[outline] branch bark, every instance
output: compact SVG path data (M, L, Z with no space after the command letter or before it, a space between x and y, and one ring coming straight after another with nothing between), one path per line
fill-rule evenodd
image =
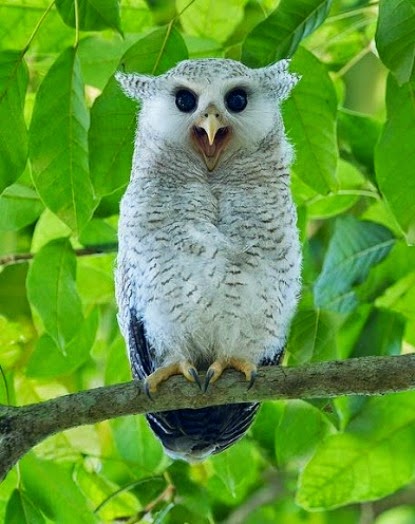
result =
M199 408L212 405L280 399L296 399L326 398L347 395L378 395L415 389L415 354L386 357L368 357L337 361L314 363L292 368L277 366L260 368L255 384L249 391L241 374L230 370L203 395L194 384L187 383L182 377L173 377L166 383L161 385L153 400L149 400L143 392L142 384L139 380L67 395L36 404L19 407L0 406L0 481L11 467L29 450L48 436L73 427L95 423L120 416L185 408Z

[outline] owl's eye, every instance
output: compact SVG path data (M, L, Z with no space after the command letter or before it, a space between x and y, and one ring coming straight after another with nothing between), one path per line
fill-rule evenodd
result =
M196 108L197 102L197 98L195 94L191 91L186 89L182 89L177 91L175 101L177 108L181 111L186 113L191 112Z
M226 94L225 98L225 102L228 109L233 112L240 112L244 110L247 105L247 93L242 89L238 88L230 91Z

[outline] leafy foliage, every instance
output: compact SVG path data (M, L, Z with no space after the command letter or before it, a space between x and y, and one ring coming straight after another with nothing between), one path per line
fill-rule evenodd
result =
M286 359L288 365L353 356L399 354L415 347L415 182L415 31L415 4L413 0L280 0L233 0L227 3L204 1L67 0L7 0L0 5L0 325L1 403L23 404L82 389L129 380L130 375L123 342L118 331L113 294L113 272L119 200L128 181L137 107L121 93L113 77L117 69L158 75L186 57L222 56L239 59L255 68L292 55L291 69L303 77L283 109L285 124L296 151L292 181L304 251L302 299L291 330ZM369 399L341 398L332 401L265 402L248 437L225 452L198 465L173 462L166 457L142 417L130 417L76 429L52 437L28 454L3 482L0 492L0 520L10 523L83 522L238 522L343 523L368 522L401 524L415 519L412 508L393 508L405 499L392 495L398 489L414 489L414 392Z

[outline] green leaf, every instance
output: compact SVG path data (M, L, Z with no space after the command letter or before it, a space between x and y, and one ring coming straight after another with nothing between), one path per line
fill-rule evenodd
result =
M303 464L310 456L325 437L334 432L334 428L325 415L319 409L304 401L298 400L285 403L285 408L275 435L275 447L278 463L280 466L284 465L299 466Z
M219 42L224 42L232 33L243 18L244 12L244 5L247 0L228 0L225 7L222 2L213 2L210 0L199 0L195 3L191 3L187 0L177 0L177 12L182 13L180 17L180 21L186 33L191 35L211 38Z
M78 328L78 332L71 341L66 344L64 354L49 335L45 334L40 337L27 365L27 370L26 372L29 377L48 379L59 376L66 376L71 374L89 359L91 350L94 342L98 326L98 310L95 308L88 318Z
M7 265L0 273L0 313L11 319L18 319L18 318L30 316L30 307L27 299L25 281L26 283L28 264Z
M3 0L0 4L0 47L3 49L25 49L29 38L40 19L50 4L47 0L31 0L29 3L24 0ZM53 52L54 53L58 52L73 42L74 36L73 30L63 24L57 10L53 9L43 21L40 29L36 36L35 49L34 56L42 55ZM36 67L36 61L31 62L31 67ZM33 50L31 48L28 53L32 54Z
M65 353L65 346L74 338L83 322L81 303L76 287L76 258L68 239L58 239L47 244L35 256L29 271L27 281L27 289L29 301L40 315L46 331L53 339L61 351Z
M177 498L184 506L199 516L197 522L201 521L203 516L208 517L211 512L211 500L206 496L206 492L200 482L195 482L199 479L190 475L189 464L185 463L182 461L173 461L166 471L174 486Z
M98 520L89 508L85 499L81 492L72 479L72 474L71 469L52 462L36 458L34 454L30 453L20 461L21 483L32 500L36 500L37 507L42 510L51 521L61 524L97 524Z
M393 2L389 0L381 0L379 4L379 13L378 24L376 34L376 44L380 57L383 62L395 75L399 83L402 84L410 80L415 71L415 0L397 0Z
M321 445L301 474L297 502L306 509L327 509L347 504L367 501L383 497L395 491L411 481L414 477L415 459L415 398L412 392L370 399L359 413L352 420L345 433L328 437Z
M407 242L415 245L415 209L414 205L415 185L415 149L413 145L415 141L415 83L409 83L398 86L395 79L390 74L387 86L387 101L388 117L375 152L376 177L381 191L397 221L406 235Z
M38 508L29 498L25 493L16 489L13 493L7 505L5 520L8 524L41 524L45 523L45 520Z
M137 115L137 104L124 95L115 79L111 78L100 97L96 99L91 112L91 126L89 135L90 153L90 167L94 186L98 196L106 195L127 184L130 174ZM136 42L124 55L121 62L125 70L148 74L159 74L169 69L179 61L188 58L187 50L180 33L168 26L156 30Z
M57 59L44 79L37 94L30 130L30 157L32 162L34 183L44 203L78 234L91 217L95 204L93 190L89 175L87 134L89 125L89 116L84 97L84 88L76 49L68 48Z
M132 37L121 39L118 34L114 34L112 38L108 37L107 33L98 33L82 39L79 43L78 52L85 84L103 90L108 81L109 77L113 75L113 73L120 61L122 56L131 45Z
M356 204L361 196L371 194L367 191L363 192L358 191L365 183L365 179L357 169L351 164L339 159L338 168L336 174L339 186L337 191L326 195L316 195L307 202L307 212L309 218L317 219L326 218L338 215L344 212ZM374 192L372 196L377 197L377 193Z
M292 324L287 348L290 356L290 365L299 365L311 361L332 360L337 357L336 345L336 320L334 315L330 312L310 309L300 310L295 317Z
M331 6L332 0L281 0L277 8L262 22L255 27L245 40L242 52L242 61L252 67L265 66L280 59L290 57L294 54L301 41L319 27L325 19Z
M28 79L27 67L23 59L24 53L20 51L0 51L0 193L20 176L25 167L27 158L27 131L23 111Z
M110 28L115 30L121 33L119 0L77 0L78 11L79 29L86 31L92 31ZM76 27L75 2L72 0L56 0L56 6L64 22L71 27Z
M141 505L133 494L126 490L120 490L120 487L99 473L94 471L87 471L81 466L76 468L75 478L77 483L90 502L96 508L106 501L96 513L102 521L109 522L113 522L118 519L125 520L127 516L133 517L142 509Z
M225 452L212 456L211 461L214 469L215 475L210 478L206 487L209 493L227 505L236 505L240 503L256 482L258 478L259 463L256 459L254 446L247 439L243 439L235 445L228 448Z
M12 231L20 229L34 222L40 215L44 207L37 194L32 188L19 184L15 184L6 188L0 197L0 231Z
M327 251L322 271L315 284L314 291L315 306L341 313L349 313L358 305L358 299L352 287L363 281L367 276L371 268L385 258L394 244L395 240L390 231L381 225L365 221L361 221L351 216L337 219L334 232Z
M388 288L383 295L376 300L376 306L389 309L404 316L409 320L415 319L415 272L411 272L400 279L393 285Z
M325 67L314 55L302 48L299 48L291 63L290 69L301 74L302 78L283 106L283 113L288 135L295 145L296 157L293 170L306 184L320 193L324 194L337 188L337 183L335 177L338 154L337 148L336 125L337 97L332 82Z
M402 340L405 327L405 323L402 316L392 311L374 309L368 319L355 346L352 357L359 357L373 355L399 355L401 351Z
M77 276L77 283L80 295L83 303L92 305L97 304L104 304L113 303L115 294L114 289L114 279L113 270L115 263L115 254L110 254L97 257L83 257L78 261Z
M113 429L114 439L120 456L132 470L137 479L147 476L151 473L157 473L161 463L164 458L161 445L150 429L144 416L136 416L132 417L125 417L111 421L111 426Z
M379 137L381 129L381 124L371 116L366 115L350 111L343 108L338 113L338 130L339 148L344 151L354 161L365 168L370 180L374 183L374 149Z
M251 431L254 438L260 445L260 446L266 450L271 458L275 458L275 434L285 409L285 403L282 401L270 401L261 403L258 415L256 417Z
M65 224L53 213L47 208L46 208L40 216L35 226L32 238L31 248L31 252L36 253L44 246L51 241L56 239L70 237L71 231L69 227Z

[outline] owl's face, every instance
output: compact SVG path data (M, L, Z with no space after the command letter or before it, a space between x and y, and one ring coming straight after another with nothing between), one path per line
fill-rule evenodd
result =
M282 61L267 68L252 70L237 62L223 59L202 59L182 62L165 74L158 77L147 77L136 75L117 74L118 79L128 95L142 100L139 126L141 130L146 130L171 147L189 152L211 172L224 161L241 150L252 151L256 150L263 139L273 130L282 130L282 123L279 109L279 102L286 97L299 78L287 72L288 61Z

